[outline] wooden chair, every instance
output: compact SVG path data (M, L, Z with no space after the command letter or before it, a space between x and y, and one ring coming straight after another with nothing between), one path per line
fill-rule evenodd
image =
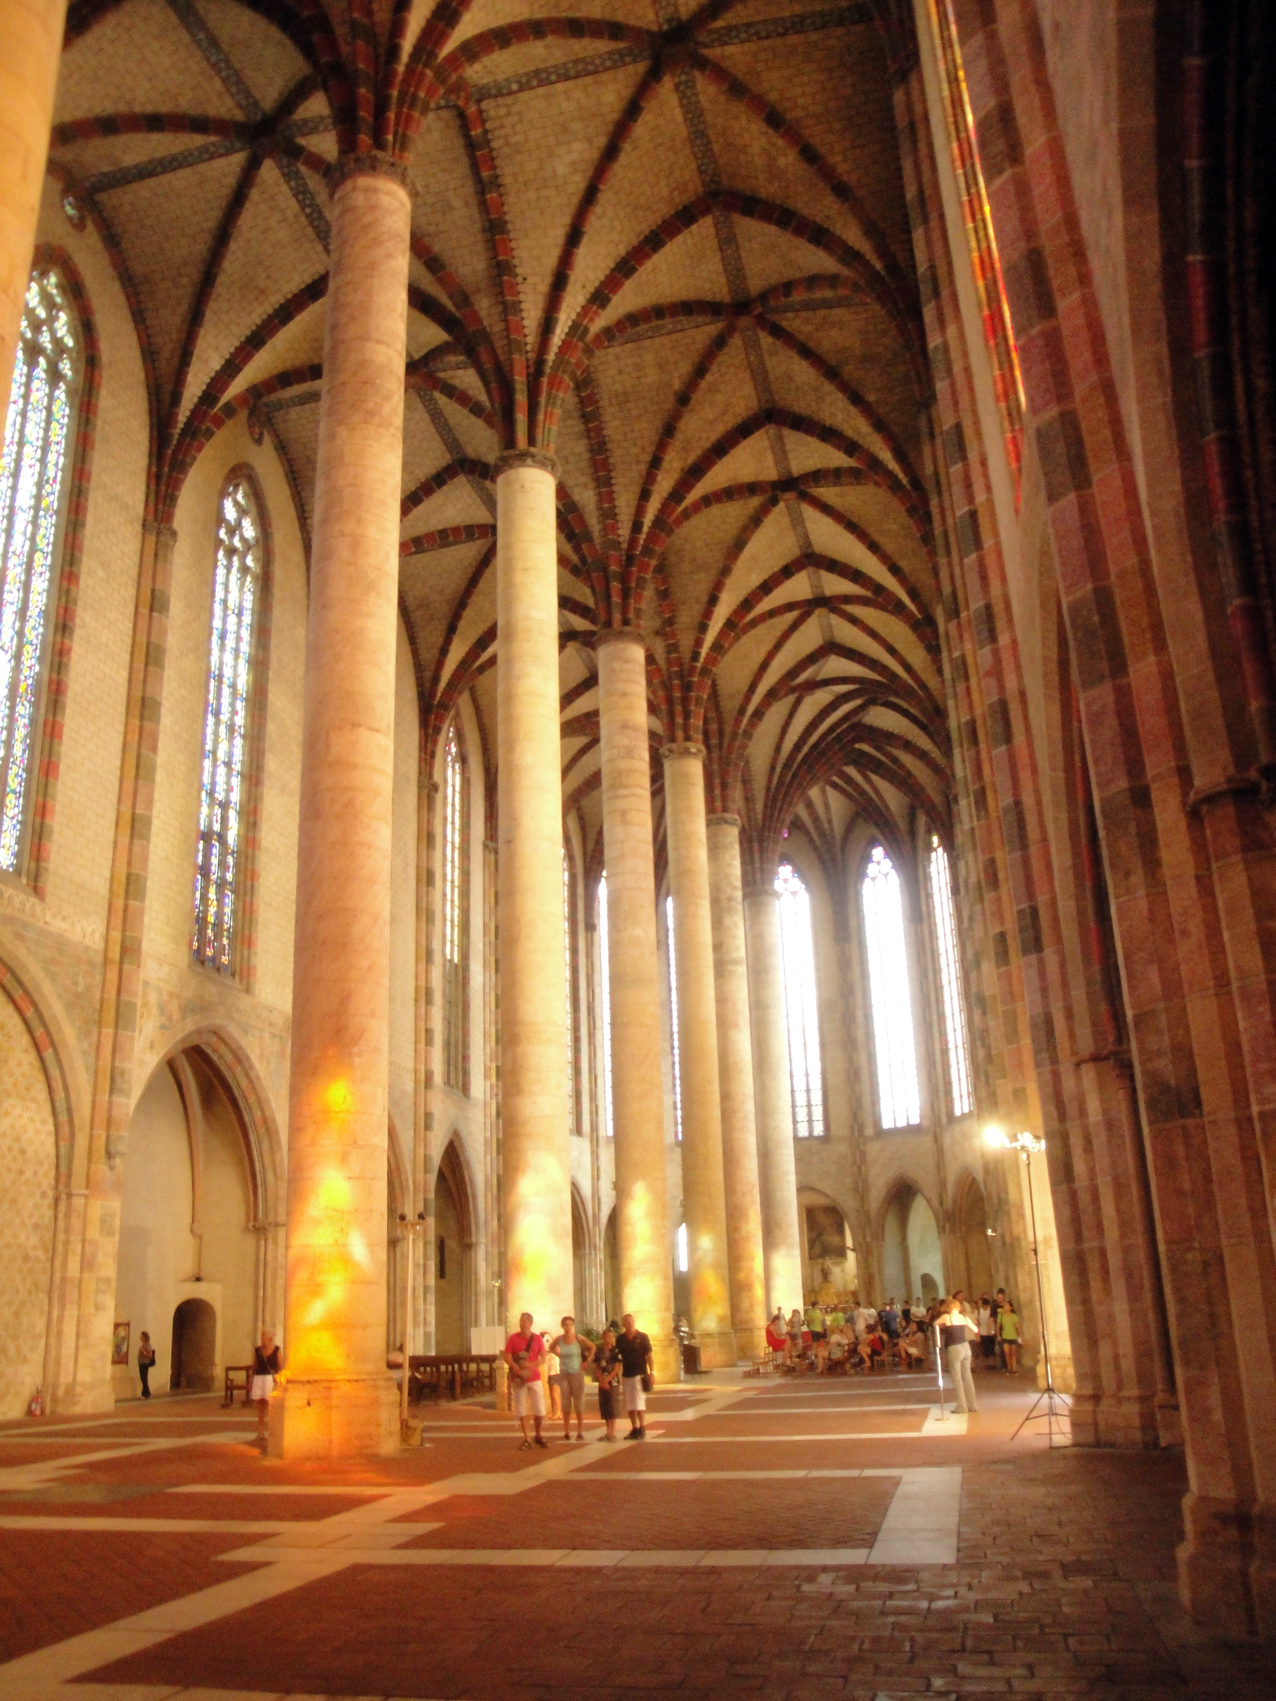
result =
M247 1404L251 1382L253 1365L225 1366L223 1407L233 1407L236 1392L243 1391L245 1404Z

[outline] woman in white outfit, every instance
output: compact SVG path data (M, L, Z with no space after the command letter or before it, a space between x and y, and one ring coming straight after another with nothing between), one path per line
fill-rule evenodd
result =
M258 1442L264 1447L267 1437L267 1417L269 1400L273 1392L276 1378L280 1372L280 1354L271 1332L263 1331L260 1338L260 1344L254 1351L253 1373L249 1391L249 1399L257 1406L258 1420Z
M946 1313L938 1319L941 1343L945 1350L949 1371L953 1381L956 1399L955 1414L978 1412L978 1408L971 1366L971 1340L978 1335L978 1325L964 1314L960 1300L955 1297L948 1300Z

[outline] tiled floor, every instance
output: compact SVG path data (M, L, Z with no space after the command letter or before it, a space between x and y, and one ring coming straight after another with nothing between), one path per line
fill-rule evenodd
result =
M1001 1377L981 1378L982 1411L966 1424L938 1421L933 1385L907 1376L756 1384L722 1373L654 1401L645 1443L554 1443L547 1454L520 1452L508 1419L472 1404L429 1413L421 1451L336 1466L285 1465L259 1458L241 1416L202 1398L122 1407L111 1420L0 1428L0 1661L0 1701L208 1701L217 1696L421 1697L442 1701L644 1701L754 1695L794 1701L927 1695L1092 1696L1107 1701L1276 1701L1271 1653L1218 1642L1182 1620L1172 1582L1183 1464L1178 1456L1046 1451L1042 1437L1010 1438L1032 1390Z

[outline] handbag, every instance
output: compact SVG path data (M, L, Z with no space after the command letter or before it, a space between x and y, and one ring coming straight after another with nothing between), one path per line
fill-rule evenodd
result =
M642 1390L646 1393L652 1392L654 1385L654 1380L652 1376L644 1373L641 1378L641 1384Z

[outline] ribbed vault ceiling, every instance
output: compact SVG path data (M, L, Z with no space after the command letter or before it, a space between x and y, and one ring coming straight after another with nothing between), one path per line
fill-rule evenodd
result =
M312 509L330 207L325 171L341 149L380 145L406 158L415 189L403 491L401 600L432 740L462 692L471 690L492 750L495 636L493 460L503 448L533 443L559 460L564 798L600 855L594 633L602 625L640 624L649 638L653 749L678 737L709 746L712 807L743 814L750 854L771 857L788 825L799 821L831 866L857 816L890 834L916 809L945 821L949 788L929 506L921 477L927 374L891 90L891 23L862 1L818 8L808 0L717 0L683 16L674 0L591 0L587 13L521 0L399 8L275 0L77 0L71 7L51 159L107 241L134 306L151 386L154 514L171 520L184 475L217 428L241 411L277 448L306 529Z

